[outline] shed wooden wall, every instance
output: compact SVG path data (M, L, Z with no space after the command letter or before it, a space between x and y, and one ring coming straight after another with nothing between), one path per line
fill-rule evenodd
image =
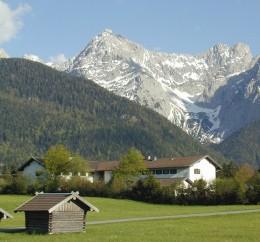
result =
M86 213L77 203L77 205L72 201L70 201L58 207L50 216L50 233L54 233L75 232L80 232L84 230L85 228L85 223Z
M25 220L26 228L28 232L33 232L48 233L49 231L49 214L46 210L45 212L39 211L30 211L25 212Z

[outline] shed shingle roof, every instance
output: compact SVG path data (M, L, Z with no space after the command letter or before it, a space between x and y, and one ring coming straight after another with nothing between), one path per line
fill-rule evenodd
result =
M73 199L74 200L78 200L82 203L86 210L96 211L98 212L99 210L91 204L83 199L75 193L40 193L38 194L28 201L24 203L17 208L16 207L15 212L22 211L45 211L52 212L53 209L62 204Z

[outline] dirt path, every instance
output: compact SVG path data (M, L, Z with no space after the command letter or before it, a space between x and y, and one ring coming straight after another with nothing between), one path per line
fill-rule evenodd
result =
M200 217L219 216L228 215L239 214L243 214L260 212L260 209L249 209L247 210L241 210L229 211L217 212L201 213L189 214L173 215L165 216L145 217L132 218L118 219L109 220L95 221L87 222L87 225L93 225L110 224L115 223L130 222L143 221L164 220L186 218ZM25 227L15 227L13 228L0 228L0 234L1 232L10 233L17 232L21 232L25 231Z
M203 217L216 216L225 215L240 214L253 213L260 212L260 209L249 209L247 210L225 211L221 212L199 213L191 214L173 215L165 216L147 217L133 218L117 219L109 220L97 221L87 222L87 225L95 225L104 224L119 223L126 222L145 221L160 220L175 219L184 218Z

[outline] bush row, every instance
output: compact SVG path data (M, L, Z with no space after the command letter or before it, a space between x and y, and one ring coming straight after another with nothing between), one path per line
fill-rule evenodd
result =
M9 194L33 194L37 191L52 192L65 192L78 191L83 196L93 196L119 198L124 198L148 202L154 203L175 204L201 204L205 205L222 204L256 204L260 202L260 173L257 173L247 181L242 183L232 177L224 178L218 178L214 183L209 185L203 180L197 180L191 186L186 187L181 184L175 184L165 187L160 186L160 183L152 176L136 181L129 186L124 186L124 181L117 179L113 179L108 185L101 182L96 182L92 183L79 177L73 177L69 180L59 178L51 179L48 177L39 177L34 181L28 179L19 174L13 175L9 174L5 175L0 178L0 193Z

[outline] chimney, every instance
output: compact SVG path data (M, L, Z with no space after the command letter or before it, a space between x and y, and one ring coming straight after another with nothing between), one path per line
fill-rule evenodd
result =
M157 161L157 156L154 156L154 161Z
M152 161L152 157L149 155L147 158L148 161Z

